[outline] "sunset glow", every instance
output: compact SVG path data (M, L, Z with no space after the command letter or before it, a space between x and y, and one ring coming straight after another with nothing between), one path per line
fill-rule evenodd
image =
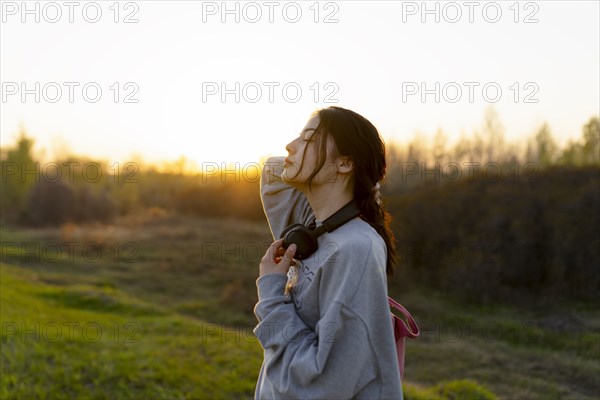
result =
M265 155L285 153L284 146L304 124L313 109L337 104L358 111L374 122L388 141L408 142L417 131L431 137L439 127L453 140L480 127L486 108L493 105L505 127L508 140L517 141L532 134L546 120L560 144L580 135L581 125L599 109L598 2L545 1L517 9L503 1L498 22L489 6L474 9L469 23L469 10L463 6L456 23L456 11L442 2L429 14L415 2L342 2L300 3L301 18L292 24L296 7L284 2L272 11L273 22L269 22L269 9L261 3L231 2L229 14L218 2L181 2L145 1L116 10L103 3L102 18L96 23L88 23L77 8L70 24L66 7L57 23L54 10L39 3L39 23L34 12L25 15L19 3L3 2L3 21L1 29L1 66L3 87L1 134L3 146L13 142L21 123L49 158L67 145L73 152L123 162L138 156L148 161L173 160L183 157L198 164L205 162L255 162ZM99 87L102 94L97 102L87 100Z

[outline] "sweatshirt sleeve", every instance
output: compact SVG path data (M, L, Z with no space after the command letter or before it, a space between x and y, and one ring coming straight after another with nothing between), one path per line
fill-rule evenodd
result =
M253 331L264 350L265 371L268 379L278 393L285 394L285 398L302 399L351 399L378 375L378 366L370 332L364 317L349 305L349 300L359 286L360 276L356 281L342 289L338 283L320 275L320 286L323 292L322 301L321 316L313 332L299 317L292 302L283 293L286 277L284 273L271 273L258 278L257 283L259 300L254 310L259 323ZM348 259L337 258L336 264L348 263ZM364 264L351 269L364 269Z
M260 186L260 195L264 211L274 240L279 239L282 231L288 226L294 223L308 224L314 216L312 209L308 201L303 193L297 189L285 183L281 179L281 175L283 171L284 156L269 157L265 162L261 175Z

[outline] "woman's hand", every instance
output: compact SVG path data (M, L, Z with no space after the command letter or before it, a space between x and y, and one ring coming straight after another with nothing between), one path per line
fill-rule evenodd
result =
M259 268L259 277L271 273L282 273L286 274L291 265L295 265L295 261L293 259L296 249L296 244L291 244L286 251L283 247L283 238L272 243L271 245L261 260Z

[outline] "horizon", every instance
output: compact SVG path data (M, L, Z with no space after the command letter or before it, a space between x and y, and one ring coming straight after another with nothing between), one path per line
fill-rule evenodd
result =
M199 166L196 160L190 159L182 155L175 159L164 159L154 160L145 158L140 154L133 154L125 161L111 159L107 157L95 156L78 152L70 148L69 143L63 142L59 153L48 156L46 147L39 148L34 135L27 131L26 126L21 125L20 131L12 136L13 141L8 146L3 145L1 150L6 151L8 147L14 147L22 135L34 140L32 151L37 163L49 163L69 159L78 158L96 163L104 164L108 166L117 164L124 165L131 162L136 163L140 166L163 173L178 173L192 176L205 174L209 175L229 170L241 171L254 165L262 166L268 157L275 156L285 156L287 152L264 154L253 160L243 162L239 161L224 162L220 161L201 161ZM428 164L433 156L429 152L433 150L435 133L427 135L418 131L405 141L385 140L386 154L393 150L399 152L407 151L409 146L417 141L427 153L426 158L418 161ZM507 140L503 142L503 150L507 153L520 157L525 155L529 141L534 141L536 134L545 122L539 128L520 140ZM444 149L444 155L450 155L456 145L456 140L448 140ZM471 143L481 131L474 130L463 136ZM581 142L582 136L582 130L580 129L579 136L571 137L569 141ZM560 143L556 142L558 151L564 151L568 143ZM593 118L599 118L599 115L593 115L580 125L582 127ZM553 135L552 127L548 125L551 135ZM447 132L442 130L446 136Z

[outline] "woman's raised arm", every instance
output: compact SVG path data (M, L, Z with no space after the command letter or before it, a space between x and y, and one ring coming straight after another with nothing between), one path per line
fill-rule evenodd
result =
M284 156L271 157L266 160L261 174L260 189L260 194L263 207L274 240L279 239L282 231L288 226L294 223L301 223L307 225L314 217L313 211L308 201L303 193L297 189L289 185L281 180L281 175L283 171Z

